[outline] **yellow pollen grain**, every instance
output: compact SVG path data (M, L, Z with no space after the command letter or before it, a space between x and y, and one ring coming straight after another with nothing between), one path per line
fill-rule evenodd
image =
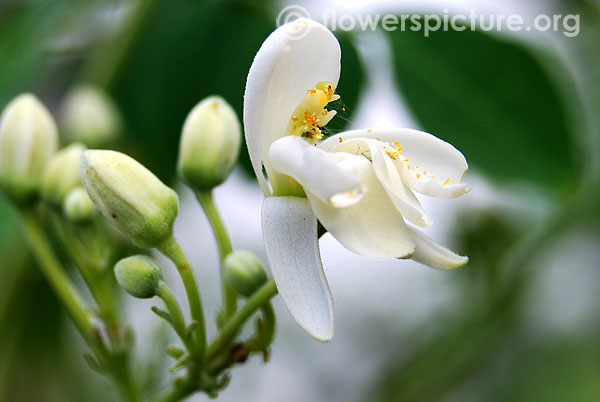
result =
M416 165L416 168L419 168L419 165Z
M421 174L417 173L416 176L418 178L422 177L421 176Z
M310 94L316 94L316 90L314 89L312 89L308 91Z
M450 179L451 178L447 178L447 179L443 184L443 186L447 185L449 183Z
M436 179L436 176L432 176L433 179Z
M385 150L388 155L393 159L396 160L397 154L397 152L393 150L389 149L387 149Z
M426 174L427 176L427 171L426 170L423 172L425 176Z
M346 108L344 107L342 107L342 111L346 111Z
M382 140L378 137L376 137L376 140L380 141Z
M343 138L341 137L339 137L339 142L342 143L343 142Z
M298 117L297 116L293 116L292 115L291 120L295 122L298 121Z
M372 132L372 129L368 129L367 132L370 133Z
M407 167L408 170L410 170L410 164L408 164Z
M409 161L409 158L404 158L404 161L407 162Z

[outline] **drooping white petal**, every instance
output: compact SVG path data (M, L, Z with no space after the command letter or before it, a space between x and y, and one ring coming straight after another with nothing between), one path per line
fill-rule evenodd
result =
M427 195L445 198L454 198L464 194L471 189L461 181L468 168L467 162L461 152L448 143L430 134L416 130L400 128L387 129L355 130L341 133L326 140L321 146L327 149L334 147L340 136L345 140L363 137L375 139L392 144L397 141L401 146L402 176L405 184L419 193Z
M333 338L333 301L321 263L317 231L317 221L306 198L298 197L269 197L264 200L262 212L262 222L264 242L272 274L280 294L288 310L302 328L316 339L325 342Z
M352 161L362 185L365 190L365 194L359 202L344 208L336 208L322 201L307 189L306 193L315 214L328 231L349 250L360 255L376 258L408 258L414 251L415 245L405 223L403 218L375 176L371 163L365 157L347 154L348 160Z
M411 259L436 269L451 269L458 268L464 265L468 262L468 257L459 255L440 245L429 238L419 231L409 227L409 229L412 234L416 247Z
M286 126L295 108L302 100L306 92L322 81L328 81L337 86L340 73L340 47L334 35L322 25L314 21L303 18L281 26L267 38L256 55L248 75L244 99L244 126L247 145L254 170L265 195L271 195L262 171L263 162L270 176L270 165L267 159L268 150L272 142L285 135Z
M396 206L399 212L410 222L419 226L429 226L432 222L427 215L419 201L411 190L404 185L402 176L398 169L398 166L402 167L401 162L393 159L385 152L382 142L365 137L341 141L333 145L328 144L327 146L330 152L338 153L342 153L346 152L364 156L371 159L374 171L376 176Z
M335 207L344 207L358 202L363 195L358 176L353 164L348 158L349 154L339 153L329 153L319 149L301 137L291 135L281 138L271 145L269 153L269 159L274 170L292 177L307 190L311 192L323 202L328 203Z

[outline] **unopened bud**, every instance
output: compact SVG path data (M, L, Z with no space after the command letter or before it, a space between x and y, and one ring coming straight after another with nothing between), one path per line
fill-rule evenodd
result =
M75 188L81 186L80 167L81 156L86 148L81 144L73 144L57 152L51 159L45 173L43 185L43 196L45 200L54 205L62 205L67 195Z
M250 252L243 250L238 250L228 255L225 260L224 265L224 279L228 285L237 293L248 298L263 285L267 281L267 277L263 267L259 260Z
M66 217L72 222L79 223L90 221L93 217L97 210L95 206L86 191L81 187L76 187L66 196L63 206L63 210Z
M151 298L155 296L160 283L162 279L162 270L158 262L149 256L141 255L136 255L121 260L116 264L114 270L117 281L124 290L131 295L138 298Z
M216 96L212 96L205 99L193 108L187 117L183 127L182 136L180 144L179 163L180 174L191 187L198 190L208 190L222 183L229 175L238 157L241 138L241 130L239 121L235 112L229 104L221 98Z
M19 204L29 203L40 194L44 172L48 162L58 146L58 140L56 123L48 110L36 97L30 94L23 94L12 100L5 108L0 119L0 187L10 199Z
M117 139L121 130L122 123L122 119L116 106L108 94L99 88L89 85L81 85L70 91L64 102L62 112L61 127L63 127L66 137L71 141L76 141L81 142L90 147L97 147L109 145Z
M107 220L118 228L140 247L149 248L157 248L172 235L173 224L178 213L178 198L176 193L164 184L149 170L129 156L115 151L95 150L88 150L83 153L81 163L81 175L84 186L97 208Z

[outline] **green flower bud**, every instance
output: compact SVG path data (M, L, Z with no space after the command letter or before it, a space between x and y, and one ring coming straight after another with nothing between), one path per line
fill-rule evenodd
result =
M136 255L121 260L116 264L114 270L117 281L124 290L131 295L138 298L151 298L155 296L160 283L162 279L162 270L157 261L150 257L143 255Z
M239 121L235 112L227 102L219 97L213 96L205 99L193 108L187 117L183 127L179 157L179 166L180 174L191 187L198 190L208 190L222 183L229 175L238 157L241 138L241 130Z
M11 200L19 204L23 204L33 201L40 194L44 172L48 162L58 146L57 128L54 119L44 105L34 96L30 94L23 94L12 100L5 108L0 118L0 187Z
M70 221L78 223L89 221L95 214L97 210L95 206L86 191L81 187L76 187L66 196L63 206L63 210L65 215Z
M250 252L243 250L238 250L228 255L225 260L224 267L224 279L228 285L237 293L248 298L267 281L267 277L263 267L259 260Z
M90 147L98 147L108 145L114 142L118 137L121 130L122 120L118 109L108 94L99 88L89 85L81 85L70 91L64 102L62 110L61 126L67 138L71 141L76 141L81 142Z
M45 173L43 185L43 196L46 201L54 205L62 205L67 195L75 188L81 186L80 167L81 156L85 149L84 145L78 144L73 144L56 153L51 159Z
M172 228L178 212L178 198L176 193L164 184L151 172L132 158L119 152L99 150L88 150L83 153L81 161L81 175L84 186L95 205L105 218L123 232L137 245L144 248L157 248L172 235Z

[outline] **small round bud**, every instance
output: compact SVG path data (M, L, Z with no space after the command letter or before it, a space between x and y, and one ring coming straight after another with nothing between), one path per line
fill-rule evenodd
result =
M87 222L94 216L97 210L95 206L86 191L81 187L76 187L66 196L63 206L63 210L66 217L71 221L77 223Z
M243 250L239 250L233 252L226 257L224 264L224 279L228 285L237 293L248 298L267 281L267 277L263 267L259 260L250 252Z
M23 94L12 100L5 108L0 118L0 187L11 200L19 204L24 204L36 199L41 190L43 175L49 160L58 147L58 139L56 123L48 110L36 97L30 94Z
M107 220L118 228L125 234L137 245L144 248L157 248L172 235L173 224L178 213L178 198L176 193L164 184L151 172L131 157L115 151L95 150L88 150L83 153L81 161L81 176L84 186L90 197L98 209Z
M183 127L180 145L179 162L180 174L191 187L198 190L208 190L222 183L229 175L238 157L241 138L241 130L239 121L235 112L229 104L221 98L216 96L212 96L205 99L193 108L187 117Z
M109 145L117 139L121 130L122 123L122 119L116 106L108 94L99 88L89 85L81 85L70 91L64 102L62 110L61 126L64 130L65 136L71 141L76 141L81 142L90 147L97 147Z
M136 255L121 260L116 264L114 270L117 281L124 290L131 295L138 298L151 298L155 296L160 283L162 279L162 270L157 261L150 257L143 255Z
M77 187L81 186L80 169L80 164L81 156L86 148L81 144L73 144L57 152L51 159L45 173L43 184L43 198L48 202L54 205L62 205L70 191Z

